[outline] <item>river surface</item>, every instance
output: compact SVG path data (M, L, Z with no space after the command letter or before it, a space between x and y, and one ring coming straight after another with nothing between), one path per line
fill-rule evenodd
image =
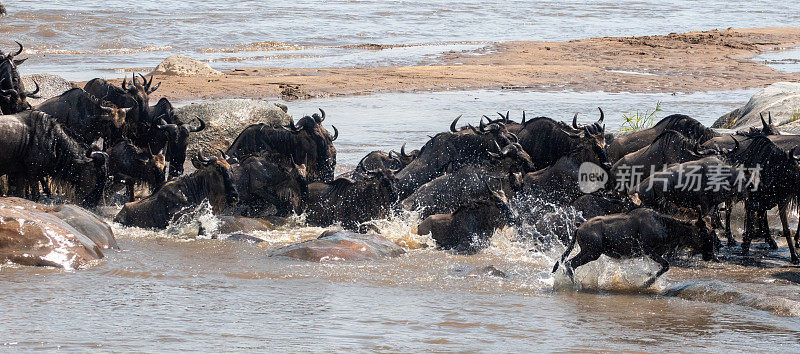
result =
M443 51L476 49L493 42L516 40L564 40L603 36L626 36L740 27L793 26L800 22L800 15L792 1L774 0L746 2L681 0L677 1L636 0L612 1L448 1L416 0L394 1L360 0L315 1L297 0L256 1L234 0L225 2L160 0L124 1L117 0L51 1L29 1L5 0L8 15L0 18L0 48L7 52L14 48L13 40L19 40L27 46L25 73L54 73L72 80L86 80L96 77L122 77L127 69L150 70L168 55L182 53L211 63L217 69L251 66L299 67L378 66L406 65L429 62ZM352 48L364 44L390 45L389 49L375 50Z
M550 275L551 266L563 250L525 237L534 232L527 226L497 230L488 249L469 257L427 248L431 239L411 233L418 220L412 212L374 223L385 236L406 247L407 255L381 261L311 263L267 256L276 248L317 237L324 229L304 226L301 217L276 230L251 233L266 241L258 245L196 237L198 223L213 235L218 220L200 206L189 222L172 224L168 230L157 232L113 225L122 251L108 251L103 262L84 270L68 271L8 266L0 267L0 301L3 319L0 323L0 352L39 349L126 351L198 350L203 351L319 351L342 350L415 352L422 351L606 351L629 350L698 352L717 351L800 351L800 285L765 276L746 282L672 279L669 272L653 288L642 291L639 287L658 266L645 258L618 262L604 257L577 270L576 275L582 291L575 291L562 274ZM403 142L416 149L429 135L445 130L456 114L464 114L464 123L476 123L480 115L508 109L517 120L523 110L566 120L577 111L582 123L598 119L597 105L604 108L608 127L618 128L623 113L654 108L660 100L663 111L656 113L657 119L676 112L691 112L706 124L746 101L753 91L711 92L686 95L500 91L385 94L288 102L295 119L320 107L329 113L325 125L338 125L340 172L352 167L364 153L377 149L398 149ZM507 278L464 276L473 268L493 265L507 273ZM694 286L699 290L681 298L669 296L669 289ZM700 270L719 266L694 260L679 266ZM575 214L563 209L556 212L563 221L575 222ZM111 217L118 208L105 206L99 211ZM537 201L520 207L534 208L545 204Z

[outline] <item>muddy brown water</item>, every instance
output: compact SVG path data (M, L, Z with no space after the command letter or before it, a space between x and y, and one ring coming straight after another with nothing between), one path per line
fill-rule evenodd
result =
M412 212L374 223L382 234L406 248L407 253L397 258L365 262L336 262L312 263L267 256L274 249L316 237L325 229L305 226L299 217L277 230L249 233L266 241L258 245L196 237L199 223L212 235L218 222L202 205L189 217L161 232L114 226L122 252L107 252L107 258L85 270L69 271L0 265L0 351L56 350L153 351L176 350L211 351L323 351L338 350L381 351L596 351L640 350L653 351L800 351L800 288L797 268L786 267L785 248L773 253L763 252L758 265L737 265L736 253L722 251L728 260L721 264L683 259L650 290L639 287L658 267L646 258L615 262L604 257L576 271L578 286L570 284L562 273L549 274L563 247L546 245L532 237L529 225L496 231L488 248L472 257L434 250L430 238L411 233L417 220ZM706 123L745 101L752 92L744 91L678 95L581 93L567 92L478 91L411 94L395 94L290 102L290 114L311 113L318 106L328 108L328 124L338 125L341 137L339 146L341 171L353 166L368 151L399 146L405 140L415 149L431 134L446 129L455 112L464 113L467 122L477 122L478 115L504 109L526 110L563 119L577 109L586 121L594 119L597 104L606 108L608 126L618 126L622 112L662 104L660 115L689 111ZM466 276L473 269L492 265L503 271L508 277ZM574 222L574 215L562 209L560 218ZM108 206L100 211L110 217L117 209Z

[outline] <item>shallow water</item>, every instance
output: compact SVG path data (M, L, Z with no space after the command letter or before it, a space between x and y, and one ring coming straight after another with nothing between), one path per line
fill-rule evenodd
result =
M589 37L658 34L731 27L794 26L800 21L800 16L792 2L773 0L732 4L728 1L659 1L653 0L607 1L441 1L423 0L387 1L367 0L311 1L230 1L223 3L203 1L148 0L132 2L116 0L56 1L26 1L6 0L8 16L0 17L0 48L9 51L15 39L26 43L31 59L23 70L27 73L54 73L76 80L96 77L121 77L123 68L151 69L169 54L181 53L212 62L219 69L246 66L272 66L313 67L361 65L392 65L425 62L434 54L449 50L475 49L485 42L516 40L564 40ZM345 48L341 46L373 44L422 45L381 51Z
M602 258L577 270L576 277L583 290L577 293L561 273L549 274L553 264L564 248L548 246L530 235L539 235L527 225L496 231L489 247L475 256L461 256L422 247L431 244L430 238L410 234L417 220L413 214L375 223L384 235L405 247L408 253L396 259L349 263L333 262L317 264L267 256L272 249L317 237L324 229L297 225L252 234L267 241L258 245L223 240L195 239L199 222L212 234L217 220L201 207L196 214L162 232L114 226L122 252L107 252L107 258L89 269L71 272L38 268L0 267L0 297L5 321L0 321L0 350L54 349L128 351L194 350L207 351L240 350L326 351L351 349L377 351L465 350L484 351L646 350L651 351L770 351L791 352L800 351L800 316L797 284L770 285L771 278L763 278L763 284L679 283L663 278L651 289L639 294L639 287L658 267L653 261L639 259L617 262ZM476 123L480 114L512 109L512 118L520 119L522 109L564 120L577 110L583 123L597 119L596 105L605 108L608 127L618 127L623 112L654 107L661 100L663 109L658 118L677 112L688 113L707 123L746 101L753 91L697 93L689 95L502 91L476 91L411 94L388 94L288 102L294 117L312 113L317 106L328 110L326 125L336 124L342 134L337 144L341 169L354 165L368 150L397 148L407 140L410 148L417 148L429 135L446 129L454 116L465 113L464 123ZM508 278L464 277L470 270L492 264L508 274ZM679 298L657 294L683 287L692 287ZM558 214L570 225L576 220L569 211ZM691 261L691 267L706 268L706 262ZM532 211L536 205L520 203L517 207ZM773 298L793 294L787 304ZM771 290L770 298L762 294L765 285Z

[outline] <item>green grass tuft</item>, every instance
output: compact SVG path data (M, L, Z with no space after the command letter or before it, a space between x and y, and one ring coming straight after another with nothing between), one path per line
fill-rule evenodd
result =
M622 123L619 130L623 132L632 132L652 127L655 123L656 113L662 111L660 100L656 105L655 109L651 111L648 109L643 112L639 111L624 113L623 116L624 121Z

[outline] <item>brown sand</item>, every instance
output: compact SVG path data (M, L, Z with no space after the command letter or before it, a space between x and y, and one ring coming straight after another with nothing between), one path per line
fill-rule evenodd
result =
M638 37L609 37L557 42L526 41L498 43L477 54L456 52L446 53L439 60L440 65L401 67L315 68L244 68L226 72L224 76L206 77L158 77L164 82L157 94L173 100L185 100L235 97L296 99L342 95L353 95L385 92L466 89L503 89L526 88L543 90L566 89L585 91L601 90L611 92L685 92L740 89L762 87L777 81L800 81L800 74L779 72L749 59L760 53L800 45L800 27L733 29ZM654 74L648 75L613 72L612 70Z

